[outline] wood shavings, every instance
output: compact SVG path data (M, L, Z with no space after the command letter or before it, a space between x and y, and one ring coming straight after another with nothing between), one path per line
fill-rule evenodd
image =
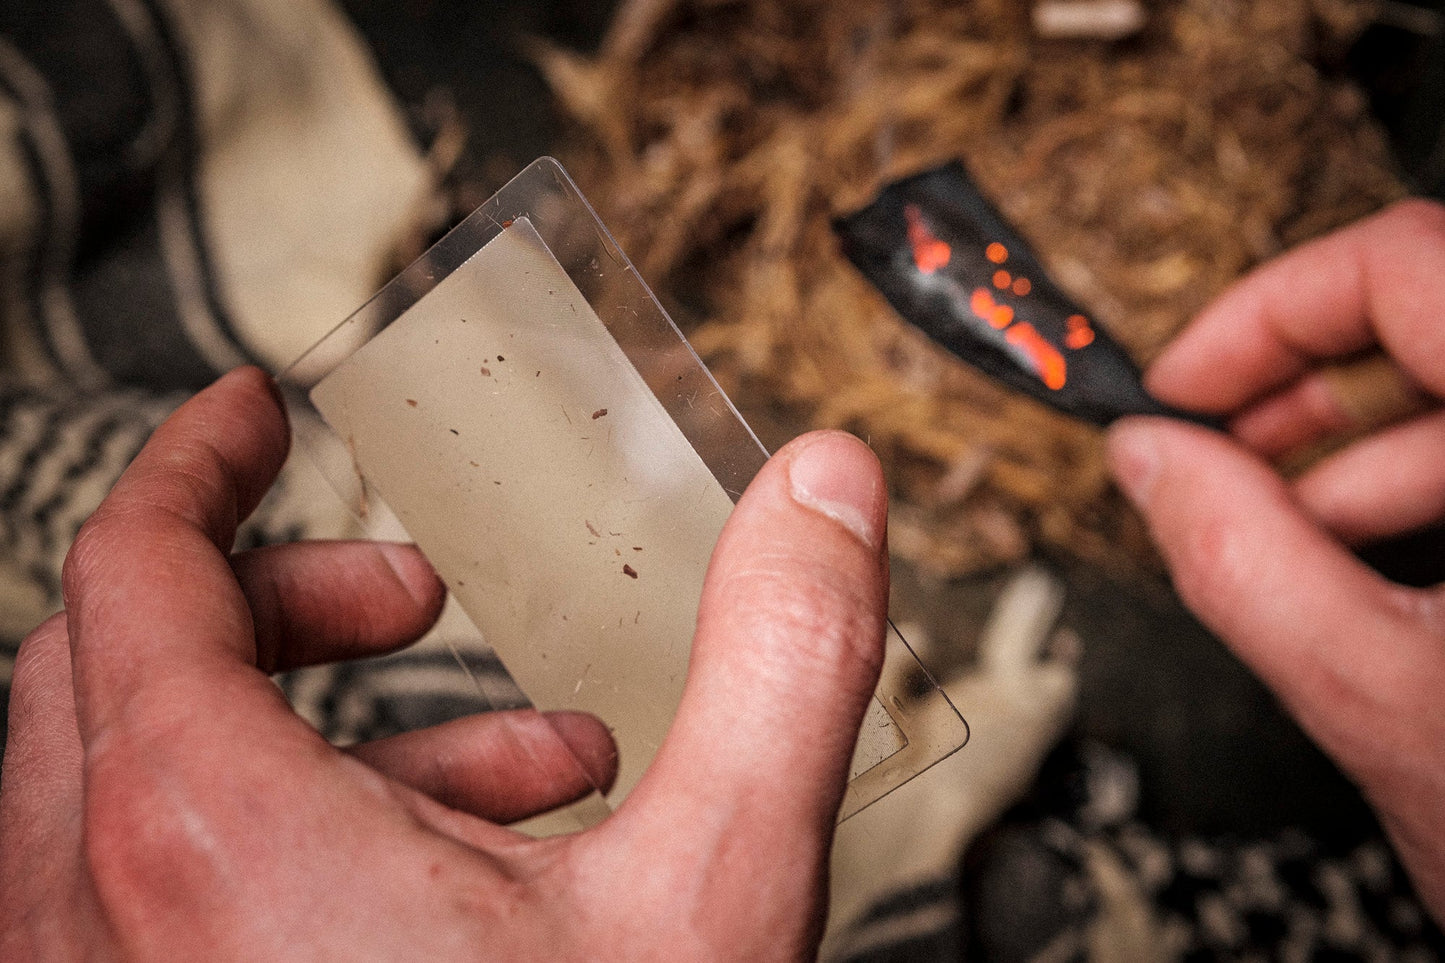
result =
M1364 215L1405 193L1362 95L1333 68L1372 8L1352 0L1193 0L1147 5L1149 20L1126 45L1040 39L1030 4L993 0L956 3L939 0L624 0L596 58L537 47L536 59L578 129L565 160L626 250L684 323L694 344L734 398L800 427L843 427L868 438L885 464L895 505L890 541L897 553L944 575L961 575L1048 550L1135 570L1155 565L1144 527L1112 487L1103 460L1101 434L992 384L906 326L839 253L830 220L867 203L884 183L957 157L1030 243L1055 279L1144 364L1200 307L1250 267L1292 245ZM701 305L690 323L680 304Z

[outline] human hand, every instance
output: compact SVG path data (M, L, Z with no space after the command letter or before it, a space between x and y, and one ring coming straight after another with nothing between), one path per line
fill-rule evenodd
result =
M772 959L810 956L820 938L828 848L858 728L880 668L886 603L885 496L877 461L861 442L837 433L804 436L773 457L744 495L721 536L708 573L683 703L667 740L646 776L611 817L587 832L535 841L499 825L585 794L589 783L556 738L559 730L598 783L611 778L612 741L592 717L566 714L494 713L340 752L292 712L266 674L276 669L387 651L421 634L437 613L444 590L412 548L345 543L289 545L229 556L235 529L271 482L288 446L285 420L268 378L241 368L191 400L161 427L75 541L64 571L66 610L27 637L16 663L0 804L0 957L272 958Z
M1208 307L1150 368L1147 384L1161 399L1185 408L1230 417L1231 438L1167 419L1128 419L1110 431L1110 455L1117 479L1147 519L1184 602L1270 686L1303 727L1365 792L1436 920L1445 921L1445 588L1411 589L1389 582L1358 561L1348 547L1414 529L1445 517L1445 345L1445 208L1413 200L1298 249L1254 272ZM1364 436L1287 483L1263 458L1350 426L1351 413L1333 390L1323 364L1373 348L1382 349L1431 401L1422 414Z

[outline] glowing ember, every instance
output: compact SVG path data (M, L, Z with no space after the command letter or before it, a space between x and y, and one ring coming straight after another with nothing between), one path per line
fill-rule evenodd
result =
M908 240L912 249L914 261L919 271L924 274L932 274L944 267L950 262L952 254L950 246L933 235L923 221L921 212L917 205L910 204L905 207Z
M886 186L874 203L833 222L842 252L900 316L957 358L1002 383L1076 418L1102 426L1127 413L1179 414L1148 395L1135 363L1119 345L1059 288L1022 238L1018 238L957 161Z
M1067 368L1062 354L1029 323L1017 320L1014 307L999 302L986 286L978 286L970 296L970 309L975 316L996 330L1003 331L1006 342L1021 352L1042 383L1051 390L1058 390L1066 384ZM952 248L932 233L925 223L920 209L915 203L904 206L907 236L915 265L921 274L932 275L952 261ZM993 274L992 283L1000 291L1023 297L1031 292L1032 284L1026 277L1015 278L1008 270L1000 269ZM1094 339L1093 331L1081 314L1069 319L1068 341L1069 347L1081 347ZM1008 250L1002 243L994 242L985 247L985 258L999 266L1008 260Z
M974 290L970 302L971 309L975 315L997 329L1004 329L1013 321L1014 311L1010 306L998 304L987 289L981 287Z
M1069 317L1066 322L1067 328L1065 343L1069 348L1076 350L1086 347L1095 340L1095 334L1087 318L1082 315L1076 314Z
M1006 331L1005 337L1008 342L1024 352L1040 378L1049 389L1060 390L1066 384L1066 364L1063 357L1058 350L1040 335L1034 327L1026 322L1021 322L1014 325Z

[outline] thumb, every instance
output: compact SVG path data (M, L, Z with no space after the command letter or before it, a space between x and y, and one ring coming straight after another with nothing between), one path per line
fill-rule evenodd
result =
M877 459L860 440L841 432L820 432L797 439L771 459L744 494L720 537L706 578L685 692L669 737L647 775L623 807L654 812L670 823L706 835L727 832L733 852L748 851L744 838L765 861L777 860L795 840L825 840L834 822L861 720L882 663L887 596L887 565L885 545L886 492ZM692 842L706 849L712 841L698 838Z
M1429 712L1443 680L1416 621L1421 608L1408 591L1381 578L1358 561L1299 507L1282 477L1231 439L1205 429L1165 419L1135 418L1118 421L1109 436L1109 455L1119 484L1143 514L1173 576L1177 591L1192 611L1274 690L1309 732L1350 769L1369 759L1381 704Z

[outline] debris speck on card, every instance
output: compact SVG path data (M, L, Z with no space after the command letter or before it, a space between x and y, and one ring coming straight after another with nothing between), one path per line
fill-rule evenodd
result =
M767 456L634 273L604 278L596 304L587 299L597 279L569 276L567 264L586 264L586 250L575 251L575 229L590 211L552 162L540 163L521 185L534 193L538 213L499 231L500 213L520 210L521 203L488 203L442 250L398 279L396 293L369 301L345 336L327 344L297 379L335 434L322 440L333 448L349 437L355 479L346 472L345 453L326 452L325 469L350 504L370 491L380 538L404 528L446 581L462 618L477 630L451 625L446 640L468 666L473 651L502 658L515 685L537 709L586 711L615 725L619 772L602 805L616 806L645 771L679 701L708 556L734 506L727 491L742 487ZM888 786L859 783L849 791L855 809L919 767L901 758ZM648 584L630 561L647 549ZM679 363L694 375L672 389ZM356 332L375 330L358 348ZM315 384L306 380L335 363ZM922 738L909 743L938 752ZM495 352L505 342L512 356Z

